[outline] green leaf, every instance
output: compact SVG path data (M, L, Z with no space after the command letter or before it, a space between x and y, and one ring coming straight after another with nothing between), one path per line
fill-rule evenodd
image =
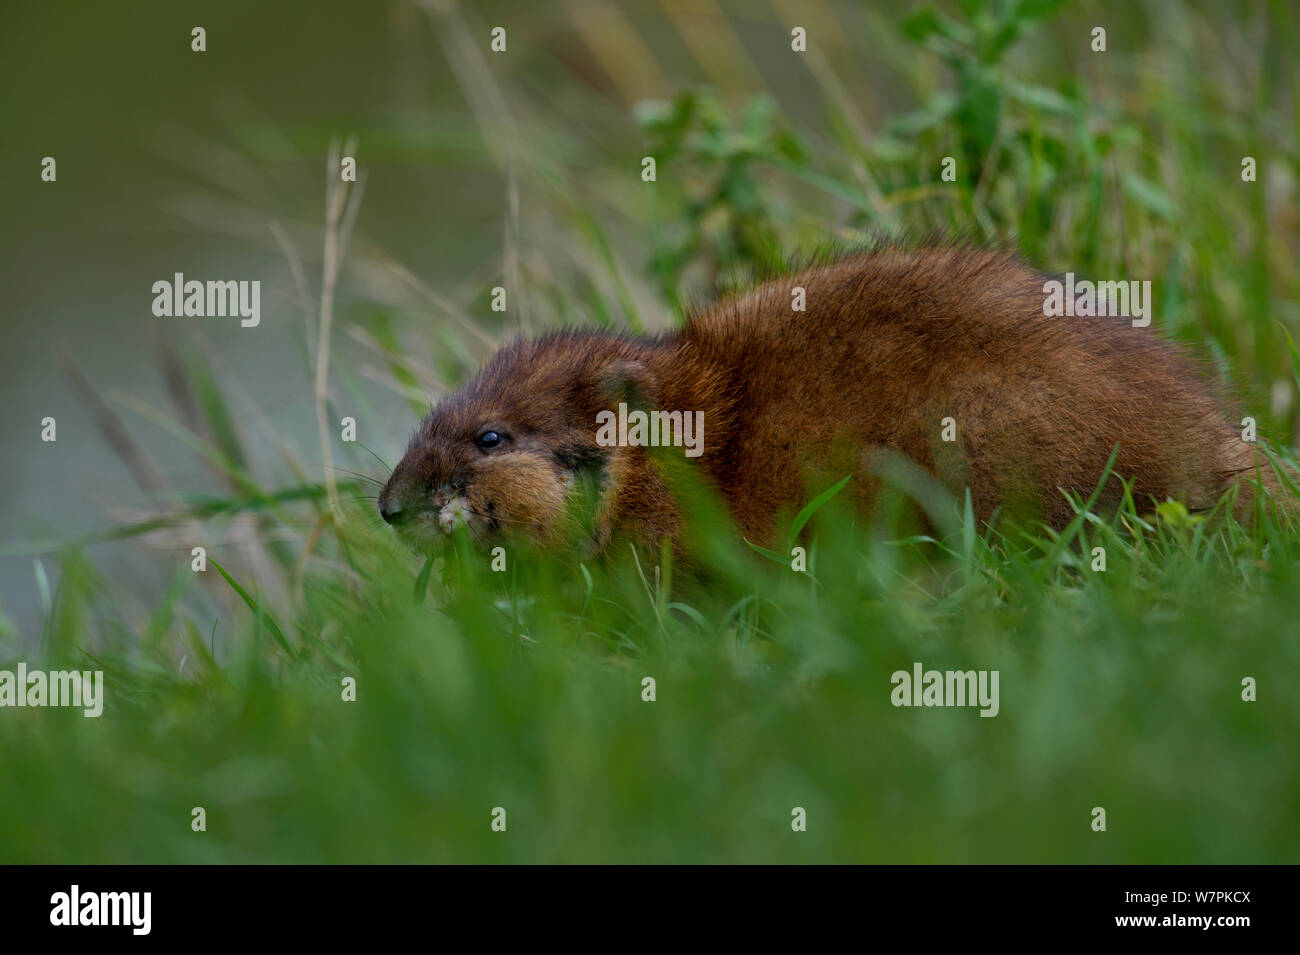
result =
M932 8L927 6L919 8L901 22L901 31L905 37L915 43L919 43L925 40L930 34L942 32L938 13Z
M1079 506L1074 517L1062 532L1055 540L1046 554L1042 566L1046 570L1054 566L1079 533L1087 515L1099 500L1107 483L1111 477L1122 446L1117 442L1113 448L1099 480L1086 502Z
M746 544L754 551L783 566L787 566L789 560L786 556L771 550L762 547L754 543L747 538L743 538Z
M792 542L797 538L800 532L816 512L836 495L848 482L852 478L850 473L835 484L818 495L811 501L797 514L791 527L790 538Z
M1179 528L1186 527L1192 527L1201 522L1204 518L1199 515L1192 515L1183 503L1174 499L1169 499L1157 505L1156 510L1157 516L1168 525Z
M995 77L986 69L975 67L967 67L959 71L958 82L960 93L960 99L955 118L959 127L967 161L971 167L971 175L977 179L996 137L1000 119L1002 96L1001 88Z
M208 562L212 564L260 620L265 620L273 636L279 645L289 654L293 656L293 651L279 626L273 617L262 608L234 578L214 559L209 557Z
M695 608L680 602L671 602L667 604L667 609L676 610L688 616L700 626L703 631L708 632L710 628L706 618Z
M434 560L433 554L431 551L425 562L414 583L413 599L417 605L422 604L425 598L427 590L427 586Z
M1008 98L1024 106L1038 109L1057 116L1072 117L1079 115L1084 108L1077 97L1070 97L1050 88L1009 80L1003 85Z
M1023 21L1044 18L1055 14L1064 4L1067 0L1021 0L1015 14Z
M933 7L926 6L920 8L906 18L901 25L902 34L913 43L923 43L932 36L937 36L960 45L967 45L972 39L970 28L936 11Z
M962 549L963 557L968 564L973 561L976 533L976 522L973 510L973 505L971 491L969 487L965 489L964 510L962 532Z
M1176 205L1162 187L1135 173L1129 172L1123 175L1123 186L1126 193L1147 210L1168 221L1176 220L1178 211Z

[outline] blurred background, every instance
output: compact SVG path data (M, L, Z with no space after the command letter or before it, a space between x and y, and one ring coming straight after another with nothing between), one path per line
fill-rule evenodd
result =
M654 569L515 562L519 577L484 572L444 587L393 545L368 501L427 406L508 337L569 323L636 331L671 328L686 307L823 247L942 235L1009 244L1043 270L1154 282L1156 331L1189 344L1280 448L1296 440L1300 277L1296 266L1300 32L1294 3L764 0L244 2L81 4L10 0L1 15L1 159L0 666L21 659L106 669L110 696L102 721L65 711L6 711L0 719L0 858L9 861L1295 861L1300 700L1284 680L1300 663L1296 535L1233 525L1208 533L1183 511L1086 524L1075 540L985 541L969 523L951 540L903 539L846 519L817 527L812 579L769 566L734 540L705 594ZM893 709L889 674L919 659L928 667L1001 668L1002 714ZM179 273L197 279L261 281L261 320L154 317L152 284ZM1077 555L1100 540L1111 555L1108 573L1089 573ZM195 542L232 573L190 573ZM489 807L511 806L510 840L487 829ZM339 674L358 674L361 703L340 703ZM339 184L337 156L355 155L361 182ZM663 703L641 703L642 674L660 677ZM792 805L809 809L809 832L788 838ZM1087 826L1097 803L1116 821L1104 837ZM209 806L211 832L191 832L191 806ZM1260 678L1259 705L1240 701L1242 676ZM357 443L339 441L340 417L357 419ZM488 305L495 285L510 290L506 314ZM331 484L345 500L341 518L323 503ZM45 416L57 418L57 443L39 440ZM641 181L642 157L657 158L657 182ZM44 156L57 159L57 182L40 181ZM506 29L506 52L490 50L492 28ZM193 27L206 29L206 52L191 52Z
M391 463L426 400L455 382L505 335L569 322L656 329L747 270L837 242L934 231L1013 243L1040 267L1155 280L1161 328L1199 344L1284 442L1293 433L1295 396L1278 322L1296 323L1295 7L1282 3L905 3L568 0L559 4L415 2L284 4L238 2L175 4L142 0L129 8L20 1L7 5L0 45L11 78L4 88L3 336L0 501L0 602L30 636L41 590L34 565L73 536L139 517L183 496L222 488L214 468L166 423L239 445L251 471L272 485L289 480L286 455L318 480L324 463L314 421L312 327L317 322L330 143L352 140L365 186L338 281L329 397L359 421L359 439ZM151 284L181 271L193 278L261 280L263 323L153 317ZM95 545L90 554L146 606L158 595L160 536ZM340 446L338 465L379 474L376 459ZM504 318L486 307L495 284L511 288L513 306ZM640 157L658 158L658 184L640 182ZM40 442L39 420L57 418L58 443ZM1258 159L1257 183L1241 183L1241 156ZM942 157L957 158L958 182L938 181ZM507 52L489 51L491 27L507 28ZM57 158L57 183L40 181L43 156ZM191 52L191 27L206 28L207 52ZM807 29L808 52L791 51L793 27ZM1106 53L1091 51L1093 27L1106 28ZM230 421L213 421L218 389ZM113 449L114 427L137 447Z

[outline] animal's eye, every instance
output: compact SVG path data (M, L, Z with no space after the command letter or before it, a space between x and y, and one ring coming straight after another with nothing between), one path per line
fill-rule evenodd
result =
M476 440L477 445L482 449L486 450L499 446L502 442L502 436L497 432L488 430L480 434Z

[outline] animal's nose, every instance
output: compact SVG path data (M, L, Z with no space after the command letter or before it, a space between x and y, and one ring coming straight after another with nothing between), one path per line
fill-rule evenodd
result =
M396 525L404 522L408 516L408 512L398 505L388 502L382 502L379 508L381 516L385 522L391 525Z

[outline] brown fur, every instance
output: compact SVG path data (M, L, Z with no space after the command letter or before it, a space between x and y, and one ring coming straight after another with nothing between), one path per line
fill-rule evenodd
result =
M1232 426L1224 404L1177 348L1119 318L1050 318L1043 315L1043 278L1006 253L943 248L865 254L779 278L691 317L682 331L644 340L591 332L564 332L503 347L465 388L447 398L427 417L381 496L381 506L414 518L416 535L437 501L459 493L469 505L471 529L484 535L520 528L545 541L558 535L567 494L566 475L598 468L604 479L593 544L599 549L622 534L642 543L680 537L682 516L647 449L597 447L595 416L629 395L651 409L703 411L705 453L694 462L725 500L744 536L770 542L779 521L836 478L853 472L855 500L866 509L878 498L881 452L901 453L958 493L969 486L976 515L987 522L1001 505L1062 527L1074 514L1059 488L1087 497L1094 490L1115 444L1121 445L1114 473L1132 481L1139 502L1177 498L1193 509L1209 508L1242 475L1253 475L1257 462L1273 497L1281 497L1269 463ZM501 448L480 451L474 438L489 427L508 437ZM956 419L957 444L938 440L944 417ZM791 311L791 288L806 288L806 312ZM1101 502L1113 505L1121 489L1112 479ZM1250 488L1243 485L1241 508L1250 505Z

